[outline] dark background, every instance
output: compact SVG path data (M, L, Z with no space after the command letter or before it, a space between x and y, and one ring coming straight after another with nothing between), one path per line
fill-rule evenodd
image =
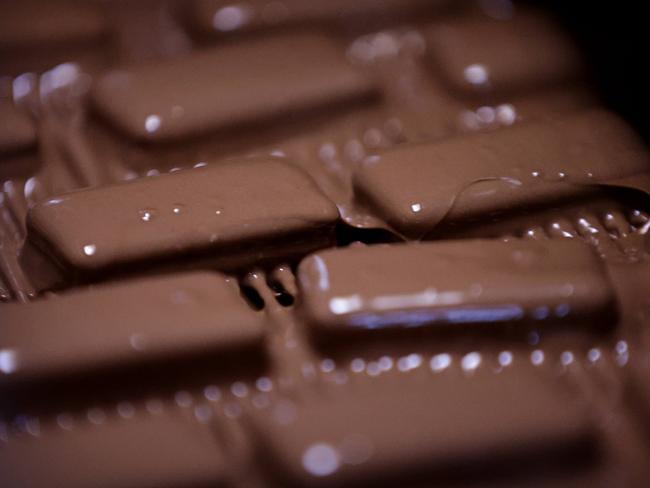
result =
M592 71L593 78L600 89L605 103L628 119L645 139L650 143L650 99L647 87L650 82L650 56L648 52L650 29L649 4L641 0L599 1L549 0L532 2L554 12L581 47Z

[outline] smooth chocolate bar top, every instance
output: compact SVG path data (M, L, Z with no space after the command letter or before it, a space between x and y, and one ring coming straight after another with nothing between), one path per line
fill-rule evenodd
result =
M373 80L346 63L342 47L328 37L314 34L297 34L215 48L196 53L188 57L159 64L113 70L103 75L93 89L93 99L100 112L104 114L117 126L133 138L149 141L160 141L204 133L208 130L220 129L326 105L347 102L368 96L374 91Z
M445 81L457 92L467 95L477 95L487 93L515 93L522 90L529 90L567 81L578 78L582 65L578 51L574 45L554 22L539 12L519 12L509 23L484 17L462 19L434 26L427 32L428 52L433 69L438 70Z
M650 324L650 156L636 129L604 105L579 47L549 13L515 0L0 0L0 488L407 488L444 487L491 488L646 487L650 478L650 342L645 331ZM622 46L606 28L601 34L608 47ZM643 65L643 57L627 49L617 53Z
M554 320L561 319L588 324L596 317L614 309L616 301L604 267L590 247L580 241L566 240L541 242L516 240L505 242L494 240L452 240L429 243L367 246L323 251L307 258L299 265L298 278L302 300L300 306L308 321L315 327L326 330L341 330L356 328L416 327L426 325L472 324Z
M233 4L219 0L192 0L190 12L193 23L197 29L205 33L226 34L232 31L251 30L276 27L280 25L311 23L328 23L347 20L354 15L364 18L374 15L391 16L411 14L438 8L450 4L449 0L359 0L352 2L345 0L328 0L321 2L298 0L285 0L280 3L270 3L265 0L250 0L243 4Z
M529 470L538 475L552 473L554 464L561 464L567 454L579 459L598 444L595 425L583 405L560 386L549 381L530 365L524 364L506 368L498 374L486 371L465 377L446 371L434 374L422 385L405 378L395 381L378 379L353 387L331 386L320 394L296 400L277 400L294 414L290 422L267 411L254 412L255 425L260 441L274 461L271 465L282 476L300 486L353 486L357 483L376 483L386 478L399 485L400 475L434 473L443 478L449 472L461 478L489 468L506 473L517 468L507 460L517 459L519 463L529 463Z
M184 419L178 415L163 413L152 415L141 412L130 419L118 418L109 418L100 425L77 423L72 420L69 431L55 427L45 428L40 438L22 438L0 449L0 485L7 488L31 487L82 488L136 487L145 488L211 486L218 487L225 486L227 468L226 461L209 427Z
M608 182L628 176L648 173L650 165L647 149L632 129L612 113L601 110L583 112L553 121L526 123L503 129L494 133L478 133L472 136L451 138L440 142L406 145L366 158L356 172L354 181L357 198L367 204L370 212L383 219L396 230L411 237L418 237L432 230L444 219L450 221L509 211L537 204L544 204L584 192L589 185Z
M213 355L217 364L220 355L247 350L249 362L254 354L262 355L265 321L262 314L250 308L240 293L236 282L217 273L195 272L163 277L141 278L136 280L97 287L91 290L71 291L61 296L37 301L26 305L12 304L1 305L0 345L8 365L0 376L0 386L28 380L40 380L103 372L116 368L136 368L141 364Z
M292 236L287 248L300 244L300 235L313 236L302 244L308 249L329 244L331 237L326 230L331 230L338 217L336 206L326 198L302 170L284 161L270 158L261 161L240 160L140 179L116 185L78 191L52 198L30 209L28 217L28 241L50 256L67 272L91 272L126 263L181 256L194 252L211 251L210 256L215 260L241 251L237 246L253 242L262 250L270 240L275 245L282 236Z

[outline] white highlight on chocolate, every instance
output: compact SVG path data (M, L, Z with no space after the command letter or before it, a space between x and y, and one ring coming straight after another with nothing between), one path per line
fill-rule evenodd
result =
M315 256L314 259L315 264L318 271L318 278L319 288L324 291L329 290L329 277L327 268L325 263L320 256Z
M516 121L517 115L516 110L514 106L510 104L503 104L496 107L496 117L498 121L502 124L507 125L512 125Z
M358 373L362 372L365 368L365 361L360 358L356 358L351 361L350 368L353 372Z
M337 151L336 146L332 143L328 142L321 145L319 149L319 156L322 160L326 161L330 161L336 158Z
M536 308L532 311L532 315L534 319L539 320L543 320L549 317L549 310L547 306L541 306Z
M54 91L63 87L70 86L82 76L78 65L74 63L63 63L47 71L41 75L39 89L41 96L48 95Z
M361 309L363 304L361 296L357 294L346 297L335 297L331 299L330 298L329 307L332 313L339 315L357 311Z
M412 353L407 356L403 357L398 360L397 365L398 370L402 372L406 372L418 368L422 363L422 356L416 353Z
M341 463L338 451L331 445L327 443L316 443L309 446L304 452L302 458L302 464L305 470L312 475L319 477L331 475L339 469Z
M137 351L143 351L145 348L145 337L141 334L132 334L129 338L129 342L132 348Z
M273 389L273 385L271 380L267 377L261 377L256 380L256 387L259 391L264 392L269 392Z
M573 363L574 359L574 354L570 351L563 351L560 358L561 359L561 363L565 366L567 366L572 363Z
M557 222L551 223L551 227L555 230L561 231L560 232L563 237L569 238L573 238L574 236L569 231L565 230L562 229L560 224ZM569 284L568 286L573 286Z
M34 86L34 75L30 73L25 73L18 76L13 80L12 85L14 101L18 101L29 94L33 90Z
M381 369L378 362L374 361L370 362L369 362L367 366L366 371L369 376L373 376L373 377L378 375L381 373Z
M145 130L149 133L153 133L157 131L160 127L161 123L161 118L157 115L150 115L146 117L145 122Z
M431 358L430 363L430 367L432 371L436 372L440 372L447 368L451 365L452 359L450 355L446 353L442 353L436 355Z
M472 371L479 367L480 363L481 365L482 358L479 352L472 352L467 354L462 358L461 362L461 366L464 371Z
M385 372L390 370L393 366L393 359L388 356L383 356L379 359L378 363L381 370L381 371Z
M590 362L594 363L598 361L601 357L601 351L597 348L593 348L588 351L587 357Z
M488 74L487 70L485 66L481 64L471 64L465 68L464 72L464 76L466 80L470 83L474 85L481 85L485 84L488 80Z
M91 256L95 254L96 250L96 245L92 244L87 244L89 245L84 245L83 250L84 254L87 256Z
M32 176L32 177L28 178L25 183L24 186L24 194L26 198L30 198L32 195L36 187L37 182L36 178Z
M536 366L541 365L544 361L544 355L543 351L539 350L534 350L531 354L531 363Z
M617 354L615 359L617 364L621 367L625 366L627 363L629 359L629 351L625 351L622 353Z
M193 404L193 400L192 396L189 392L184 390L180 390L175 394L174 398L176 403L179 407L188 408Z
M204 397L208 400L212 402L218 402L221 397L221 392L219 388L217 386L213 385L209 385L205 387L203 391Z
M233 395L239 398L242 398L248 395L248 389L246 385L242 382L236 382L231 385L231 391Z
M217 10L213 17L212 23L214 28L219 31L226 32L235 30L240 28L248 22L250 18L250 11L247 7L238 5L230 5Z
M502 351L501 353L500 351L498 358L499 364L503 367L509 366L512 362L513 360L513 356L511 352L509 351Z
M567 316L570 312L570 305L565 303L564 303L557 305L555 308L555 314L556 316L561 318Z
M524 314L523 309L515 304L492 308L476 308L464 307L444 309L405 311L399 309L407 305L396 306L397 310L387 311L383 310L377 313L350 317L348 321L350 325L372 329L395 325L404 325L410 327L415 327L439 321L450 323L462 323L495 322L521 319ZM432 304L447 305L439 302Z
M18 356L16 351L12 349L0 349L0 372L6 374L11 374L18 370L19 366L18 360Z
M494 108L490 106L481 106L476 110L476 114L481 122L486 125L493 123L496 118L496 113Z
M462 303L464 299L464 293L460 292L438 292L432 288L428 288L419 293L396 295L379 296L371 300L371 307L376 310L390 310L414 307L441 305L454 305Z
M197 420L202 423L208 422L213 416L213 412L211 408L207 404L203 404L195 407L194 411L194 415Z
M638 232L642 235L645 235L650 229L650 220L644 224L639 230Z
M335 367L335 362L331 359L328 358L321 361L320 366L321 371L325 373L330 373L334 371Z

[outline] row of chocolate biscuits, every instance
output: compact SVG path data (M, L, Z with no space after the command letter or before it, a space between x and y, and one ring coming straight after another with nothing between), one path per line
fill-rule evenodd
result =
M191 2L92 2L4 7L0 22L0 57L3 71L0 140L0 292L7 303L0 305L0 485L9 487L312 486L644 486L648 478L650 414L649 254L650 168L647 149L627 123L598 106L575 49L550 18L506 2L340 1L251 1L239 3L206 0Z

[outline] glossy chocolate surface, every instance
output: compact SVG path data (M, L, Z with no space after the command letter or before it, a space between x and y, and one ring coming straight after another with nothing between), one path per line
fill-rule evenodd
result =
M225 462L214 439L207 426L189 422L181 417L162 413L142 419L131 420L122 418L106 420L98 410L93 418L101 425L90 425L80 429L69 417L62 417L61 423L68 428L55 428L50 432L43 432L44 439L20 439L11 450L0 451L0 464L12 467L2 475L5 486L65 486L78 488L120 486L160 487L165 486L224 486L226 475ZM128 406L123 406L123 412L129 412Z
M497 374L478 374L463 380L451 372L442 370L429 379L431 387L420 391L409 379L393 383L381 379L352 388L331 386L320 395L299 400L289 408L295 409L295 419L288 425L281 416L256 415L256 429L277 456L277 471L301 486L366 483L387 478L399 484L399 475L423 477L433 472L441 478L479 479L486 466L509 470L502 464L518 458L534 459L551 471L562 463L562 456L570 453L577 461L591 457L598 444L591 420L581 405L556 386L548 383L529 364ZM518 471L514 464L510 464L510 471ZM279 409L288 405L271 406Z
M501 213L541 203L548 204L566 197L578 195L587 190L589 185L611 182L626 176L647 174L648 158L645 147L622 121L606 112L585 112L559 121L522 125L502 130L495 134L478 134L464 139L454 138L438 143L406 146L366 158L355 174L355 189L358 200L367 202L368 207L400 232L412 237L420 237L432 230L444 219L453 220Z
M531 87L541 87L565 82L580 75L581 61L576 48L559 28L541 12L517 14L510 22L487 18L467 18L433 27L428 34L431 61L453 90L470 95L485 93L514 92Z
M606 272L591 248L580 242L568 241L547 242L481 240L449 241L403 245L381 245L325 251L305 259L298 270L298 280L303 299L301 304L308 320L325 329L354 328L379 329L389 327L416 327L430 325L481 324L535 321L541 323L561 319L577 323L587 321L597 324L597 316L610 315L616 303Z
M59 266L62 274L96 274L104 269L146 261L170 259L194 254L219 266L231 268L250 263L250 257L242 255L242 246L254 247L256 261L261 262L265 246L269 255L278 255L278 250L268 248L287 240L282 259L332 242L332 230L338 216L335 206L324 197L306 174L284 161L271 159L263 161L243 161L197 168L123 183L118 185L78 191L38 204L29 211L27 244L22 255L22 263L38 277L48 265L43 260L56 261L51 266ZM48 286L48 277L43 277L43 288Z
M650 446L650 299L650 165L647 146L627 121L602 103L588 73L588 65L567 32L547 13L507 1L300 0L227 2L218 0L32 0L0 9L0 486L9 488L90 487L430 487L646 487Z
M113 368L132 367L147 363L163 363L167 360L210 354L216 357L220 351L263 349L263 321L261 315L250 308L240 296L237 284L217 274L196 272L144 279L99 287L89 291L68 294L49 300L38 300L28 305L7 305L3 313L2 344L16 353L11 358L15 371L5 377L0 384L79 375Z
M345 62L339 46L327 37L315 35L300 35L287 37L278 36L268 41L250 41L235 45L207 50L179 60L138 68L115 70L101 76L91 96L99 111L130 136L141 140L161 141L246 123L324 105L346 102L351 98L370 95L373 90L372 81ZM170 80L163 83L158 80Z

